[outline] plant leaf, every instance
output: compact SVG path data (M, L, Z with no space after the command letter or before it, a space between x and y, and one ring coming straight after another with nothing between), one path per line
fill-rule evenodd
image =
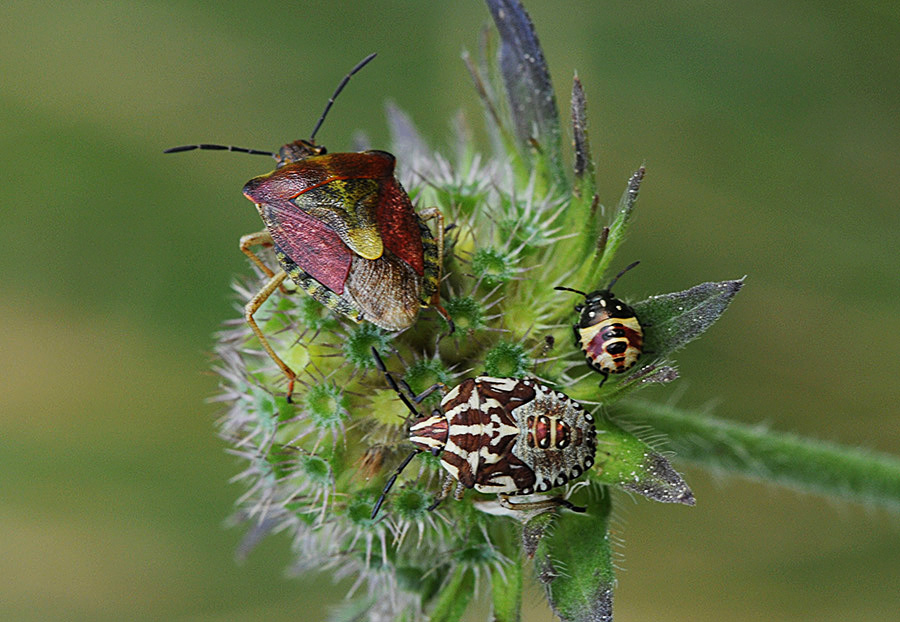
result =
M624 240L637 198L641 183L647 170L642 166L633 173L617 205L615 214L612 223L608 226L608 231L604 231L605 237L602 245L597 245L597 254L589 265L588 276L595 280L603 275L608 268L619 246Z
M428 161L431 157L432 153L426 142L421 136L408 113L398 107L394 102L388 101L385 105L391 139L392 148L398 153L403 153L404 160L419 161Z
M521 618L521 610L523 587L523 565L516 561L510 564L505 565L503 573L495 572L491 575L492 579L492 586L493 622L518 622Z
M608 528L611 505L610 495L600 485L592 484L589 489L589 495L583 492L578 496L590 497L584 505L588 508L585 514L560 513L553 528L545 534L538 545L535 557L535 565L538 578L544 586L552 609L563 622L612 622L612 591L614 583L614 574Z
M496 99L493 75L488 66L486 57L492 50L490 32L486 29L482 32L479 58L480 62L476 63L468 52L464 51L462 57L487 114L487 127L495 152L503 155L504 159L509 159L518 178L524 185L529 175L529 168L526 164L516 144L516 140L507 124L508 115L501 113L500 102Z
M367 596L347 601L346 601L334 607L332 607L327 618L327 622L356 622L367 619L369 611L376 603L376 598L373 596Z
M553 179L559 184L567 185L561 162L561 135L558 110L555 95L546 62L531 20L519 0L485 0L501 38L499 56L500 68L506 89L519 146L523 154L530 152L536 140L541 151L547 159Z
M523 526L521 536L523 551L529 559L533 559L542 538L554 524L557 514L554 512L543 512L529 519Z
M644 328L645 336L644 349L658 357L663 357L682 347L706 331L724 312L733 298L743 286L744 278L736 280L704 283L683 291L648 298L633 305L634 310Z
M593 197L595 193L595 170L587 130L586 99L581 82L576 74L573 81L571 108L574 150L574 161L573 165L576 182L575 190L581 196Z
M632 399L627 415L636 423L647 425L666 436L666 446L676 451L679 458L707 468L719 474L728 473L815 493L900 511L900 457L770 430L764 425L747 425L665 405Z
M590 257L595 261L597 256L601 256L605 247L609 231L607 227L603 227L599 217L600 200L597 193L595 169L587 129L586 100L582 84L576 74L573 83L571 105L574 157L573 169L574 173L574 182L572 202L569 211L569 226L584 232L580 237L583 241L581 249L577 251L581 256Z
M447 583L441 587L437 597L437 602L429 617L430 622L458 622L465 610L474 592L474 575L463 565L458 565L453 571Z
M598 482L615 486L641 495L658 502L694 505L695 500L692 492L682 477L671 465L667 459L634 435L604 419L599 419L597 423L598 437L598 447L595 467L590 472L592 479Z
M655 384L665 384L675 381L679 376L677 369L663 361L653 363L643 366L623 380L614 384L608 389L604 386L602 392L602 400L606 403L610 403L638 389Z

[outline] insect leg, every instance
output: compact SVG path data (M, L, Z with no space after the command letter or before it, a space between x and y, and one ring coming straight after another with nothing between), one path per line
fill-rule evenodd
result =
M283 269L274 274L260 291L245 305L244 312L245 320L269 356L279 367L288 379L287 400L291 400L296 374L275 352L256 323L253 315L280 285L287 275Z
M259 256L250 249L251 246L262 246L269 247L273 245L273 240L270 234L267 230L245 235L240 238L240 250L258 266L270 279L276 274L263 262ZM287 295L289 293L283 285L278 286L282 293Z
M381 494L374 507L370 518L374 520L388 493L393 486L397 478L413 458L419 453L417 449L411 452L397 468L387 482Z
M435 499L431 505L426 508L426 511L432 511L438 507L450 494L451 490L454 486L455 481L449 473L445 473L443 482L441 492ZM457 492L460 487L457 481Z
M576 506L567 500L560 497L555 497L539 501L516 503L512 503L506 495L499 495L499 501L500 505L505 508L519 511L544 509L556 506L562 506L575 512L584 513L587 508Z
M602 387L609 377L609 372L600 369L594 368L598 373L602 375L602 379L599 384L600 385L597 386Z

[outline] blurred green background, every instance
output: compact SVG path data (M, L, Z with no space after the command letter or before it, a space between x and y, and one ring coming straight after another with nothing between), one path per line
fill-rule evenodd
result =
M489 14L480 2L226 2L9 2L0 7L0 135L3 157L0 191L0 321L0 620L320 620L347 589L323 576L284 579L289 543L285 536L268 539L241 565L233 560L241 532L223 525L242 489L227 482L241 467L214 435L216 379L206 373L212 332L234 313L229 281L247 268L237 238L261 227L257 214L239 192L245 180L272 168L265 158L209 152L163 156L165 147L203 141L271 149L308 134L338 79L371 50L380 57L350 83L318 137L333 151L347 150L354 132L363 129L377 146L388 146L383 104L389 98L408 111L437 148L450 143L449 119L462 108L477 127L482 115L459 52L473 49ZM528 2L565 112L574 69L585 83L604 203L615 204L630 173L643 162L648 166L632 236L620 252L620 264L639 258L643 265L616 292L629 299L748 274L747 284L721 322L678 357L683 379L671 387L650 389L646 396L714 411L724 417L896 454L900 448L900 285L898 281L900 146L900 8L896 2L582 2ZM900 607L900 528L897 515L687 469L698 507L671 507L617 494L616 537L625 542L616 598L617 620L895 620ZM527 600L526 620L552 619L536 590Z

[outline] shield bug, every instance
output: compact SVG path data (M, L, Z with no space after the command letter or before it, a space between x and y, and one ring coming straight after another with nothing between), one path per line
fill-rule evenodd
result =
M241 249L270 279L245 307L245 319L270 357L287 376L291 395L296 374L273 350L252 316L288 276L318 302L356 322L368 321L387 330L402 330L412 325L421 307L433 306L453 328L452 321L439 302L443 244L443 218L437 207L416 212L407 193L394 175L395 159L389 152L373 150L356 153L328 154L324 146L316 144L315 137L331 107L352 76L376 56L372 53L359 63L340 81L308 139L285 144L277 153L224 145L198 144L169 148L166 154L197 149L234 151L274 157L277 166L273 172L251 179L243 188L244 195L255 204L266 228L259 232L241 237ZM252 248L272 246L281 268L276 272L267 266ZM429 219L437 220L436 237L424 222Z
M386 368L374 347L373 356L388 383L415 417L410 425L408 439L415 447L388 480L372 512L373 520L400 473L419 452L429 452L438 457L442 466L450 475L440 495L428 509L433 509L447 496L456 480L456 499L461 498L464 490L474 488L477 492L498 494L502 507L519 510L533 510L561 505L575 511L584 512L560 496L514 504L508 499L512 496L546 492L581 477L594 463L596 447L596 431L593 417L575 400L530 378L501 378L481 376L464 380L443 395L439 408L428 415L419 412L415 405L436 389L444 389L438 384L417 396L407 396Z
M585 303L576 305L574 310L580 314L579 321L573 325L576 346L582 350L590 367L604 376L600 386L604 384L610 373L622 373L633 367L642 353L643 341L643 330L632 308L614 296L611 290L620 277L639 263L635 261L619 272L606 288L587 294L581 291L566 287L555 287L556 290L575 292L585 297Z

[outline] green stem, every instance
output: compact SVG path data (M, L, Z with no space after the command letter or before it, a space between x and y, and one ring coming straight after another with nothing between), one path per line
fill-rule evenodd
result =
M759 426L751 426L695 414L671 407L643 401L628 401L628 409L634 414L633 421L647 424L668 437L668 446L677 453L678 458L711 468L820 494L879 505L896 511L900 509L900 459L893 456L772 431Z
M433 622L457 622L462 616L474 592L474 575L463 565L458 565L454 570L447 584L442 587L438 599L429 619Z
M497 548L511 563L505 564L501 573L497 568L492 574L492 599L493 609L492 618L493 622L519 622L521 618L521 611L523 591L523 565L520 556L520 545L517 530L511 525L511 521L499 521L491 531L491 539Z

